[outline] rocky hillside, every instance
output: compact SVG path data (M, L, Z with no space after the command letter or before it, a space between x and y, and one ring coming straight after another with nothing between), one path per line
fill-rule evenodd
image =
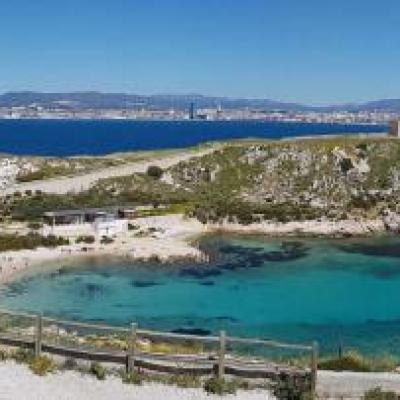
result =
M400 192L400 141L383 138L334 138L328 139L270 142L256 142L233 145L198 160L180 164L167 172L163 179L173 185L189 192L196 193L197 215L203 218L219 218L227 216L239 216L243 221L262 218L267 219L306 219L326 216L330 219L345 219L350 217L371 218L381 215L389 210L398 211L397 199Z
M245 224L263 221L297 221L323 219L334 221L350 219L367 220L382 218L394 229L400 225L398 197L400 193L400 140L386 138L362 138L338 137L332 138L279 141L253 141L233 142L212 153L180 163L163 171L156 167L157 174L144 173L121 177L104 179L87 191L65 196L57 195L33 194L20 197L12 196L4 205L4 215L17 215L24 218L39 218L43 212L51 209L129 204L136 203L173 204L204 222L230 221Z

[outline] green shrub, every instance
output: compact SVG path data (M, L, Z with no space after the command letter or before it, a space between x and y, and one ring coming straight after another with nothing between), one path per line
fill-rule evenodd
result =
M353 164L350 158L343 158L340 162L340 166L343 173L345 174L353 168Z
M54 371L56 367L54 361L50 358L46 356L38 356L40 357L36 357L29 363L29 367L33 373L40 376L44 376Z
M161 167L154 165L152 165L148 167L147 171L147 175L151 177L156 179L160 179L163 174L163 170Z
M2 349L0 349L0 361L4 361L8 359L9 358L9 354L6 350Z
M318 367L323 370L342 371L370 372L372 369L370 363L361 355L355 352L346 352L342 357L334 358L329 359L320 361Z
M142 385L144 377L143 376L143 375L135 371L136 372L125 373L123 374L122 379L123 383L128 384L138 385Z
M40 223L36 222L31 222L28 224L28 228L32 230L38 230L42 228L44 226Z
M204 390L209 394L223 395L228 394L235 394L237 389L237 388L234 382L230 382L225 380L226 379L220 378L212 377L205 382L204 386Z
M53 235L46 236L42 236L36 233L32 233L25 235L0 234L0 252L10 251L17 250L25 249L29 249L33 250L39 247L44 247L53 248L58 246L67 245L69 244L69 240L61 237L57 237Z
M12 358L18 363L24 363L29 364L34 360L35 356L34 357L34 352L31 350L20 348L16 349L11 355Z
M103 244L110 244L114 242L114 240L113 239L106 236L103 236L101 239L100 243Z
M388 391L384 391L383 392L381 388L376 388L368 391L364 394L363 399L366 400L399 400L400 396L394 392Z
M91 236L79 236L75 241L78 245L78 243L93 244L95 241L95 237L90 235Z
M100 363L96 362L92 362L89 369L90 373L94 375L99 380L104 380L106 377L106 370Z

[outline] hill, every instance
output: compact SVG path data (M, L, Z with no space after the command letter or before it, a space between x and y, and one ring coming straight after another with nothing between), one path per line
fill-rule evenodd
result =
M253 99L207 96L199 94L185 94L181 95L163 94L148 95L117 93L85 92L57 93L26 92L8 92L0 95L0 107L22 106L27 107L32 105L50 108L63 108L72 110L91 109L120 109L140 107L163 109L187 109L193 101L198 108L204 108L221 106L226 109L247 108L289 111L371 111L375 110L384 111L400 112L400 99L389 99L373 101L365 103L336 105L319 107L289 102L284 102L267 99Z

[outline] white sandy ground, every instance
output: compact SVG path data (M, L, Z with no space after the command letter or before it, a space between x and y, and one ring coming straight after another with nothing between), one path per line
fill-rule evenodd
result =
M216 400L221 398L217 396L209 396L201 389L184 389L173 386L167 386L159 384L146 384L142 386L127 385L122 383L118 377L108 377L106 381L100 381L91 376L70 371L53 374L43 377L35 376L26 366L16 364L8 361L0 364L0 400L181 400ZM240 391L235 395L230 395L222 398L227 400L271 400L275 398L265 391Z
M60 372L43 377L35 376L27 366L17 364L12 361L0 362L0 400L122 400L216 400L222 397L208 395L201 389L185 389L153 383L148 383L141 386L127 385L122 383L118 377L108 377L106 381L100 381L91 376L72 371ZM360 400L365 392L376 387L400 393L400 374L392 373L364 373L320 371L318 375L318 383L317 388L319 399L324 400ZM258 390L252 391L240 391L235 395L230 395L222 398L228 400L276 400L268 391Z
M181 162L208 154L214 152L221 145L214 145L211 147L202 149L198 151L189 151L185 150L175 154L148 160L137 161L128 163L118 166L101 169L97 171L75 176L67 177L62 177L16 184L7 188L2 191L2 195L14 194L16 191L23 192L30 190L33 192L39 190L46 193L63 194L87 190L99 180L102 179L114 177L128 176L137 173L144 173L150 165L157 165L164 169L168 168Z

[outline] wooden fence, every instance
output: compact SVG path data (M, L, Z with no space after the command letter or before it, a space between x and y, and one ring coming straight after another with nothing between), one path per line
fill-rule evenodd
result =
M285 379L297 380L302 379L308 381L311 392L315 392L318 360L318 346L316 342L309 344L292 344L264 339L232 337L222 330L218 336L206 336L172 333L141 329L134 322L128 328L105 325L66 321L25 313L0 310L0 344L34 350L36 356L40 356L42 352L69 358L123 364L129 373L136 368L165 373L176 374L209 375L214 374L220 378L230 375L246 378L261 378L273 381ZM267 358L258 355L250 357L231 352L234 346L257 347L256 355L264 348L305 353L309 359L309 367L305 368L296 367L283 363L274 362ZM143 341L162 344L188 346L198 345L203 347L201 351L185 351L165 352L143 348ZM99 338L103 337L103 343Z

